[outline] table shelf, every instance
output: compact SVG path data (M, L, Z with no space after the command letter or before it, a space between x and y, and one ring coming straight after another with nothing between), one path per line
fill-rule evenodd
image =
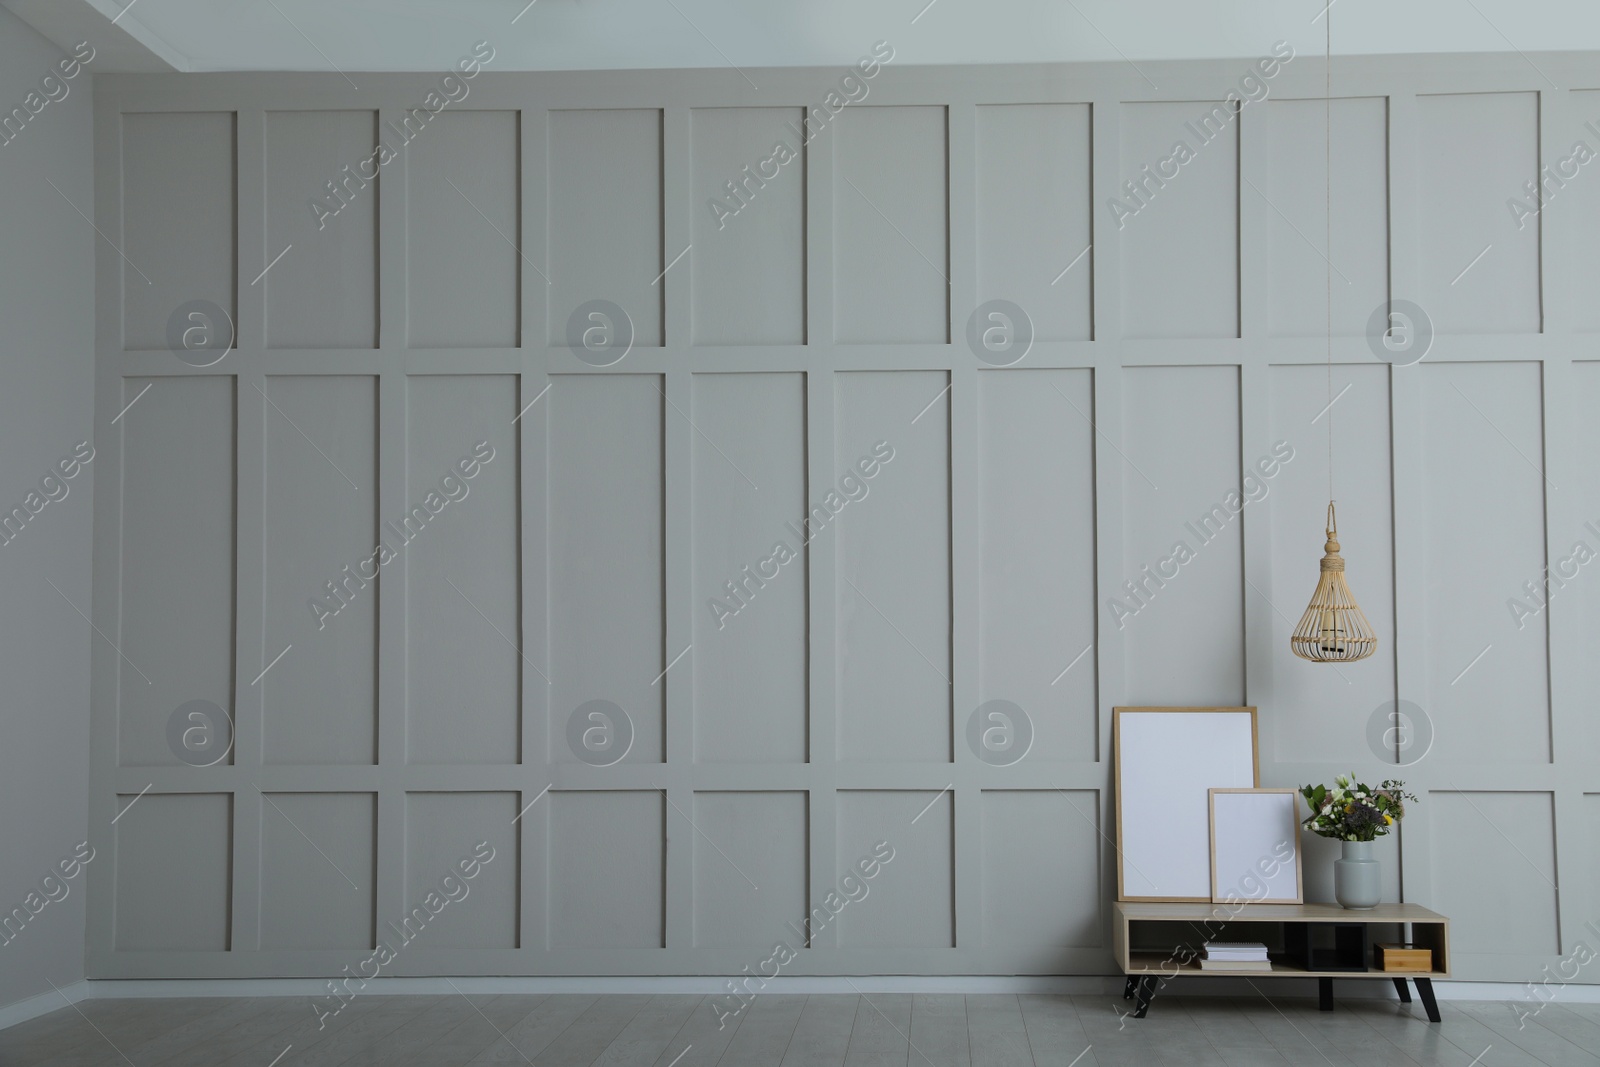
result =
M1336 905L1241 904L1235 903L1115 901L1112 950L1127 980L1124 997L1139 999L1135 1016L1143 1018L1156 989L1169 978L1302 978L1318 980L1320 1005L1331 1011L1333 979L1391 979L1403 1002L1411 1001L1407 981L1415 984L1431 1022L1441 1021L1431 986L1433 978L1449 978L1449 919L1416 904L1385 904L1369 910L1349 910ZM1251 927L1266 927L1255 940L1294 948L1293 953L1270 952L1270 969L1203 969L1197 960L1202 946L1226 928L1232 940ZM1434 967L1427 970L1386 971L1372 968L1372 930L1372 926L1397 928L1397 939L1432 951ZM1317 931L1302 929L1307 923L1317 927L1341 927L1360 950L1362 969L1304 967L1295 960L1328 963L1309 947Z
M1163 952L1131 952L1128 966L1123 969L1126 975L1229 977L1282 977L1315 978L1447 978L1448 973L1440 970L1380 971L1308 970L1280 960L1271 960L1271 970L1247 969L1203 969L1195 960L1180 963Z

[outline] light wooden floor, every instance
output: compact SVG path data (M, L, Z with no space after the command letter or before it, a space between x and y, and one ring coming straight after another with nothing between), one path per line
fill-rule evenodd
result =
M1415 1064L1466 1067L1600 1065L1600 1005L1548 1004L1520 1028L1513 1004L1442 1002L1443 1025L1428 1025L1418 1003L1348 999L1322 1014L1309 999L1252 1000L1158 996L1145 1020L1120 1017L1128 1003L1111 996L869 994L860 995L762 995L722 1030L704 997L676 995L480 995L359 997L319 1032L307 998L93 1000L0 1032L0 1064L34 1067L337 1067L451 1067L469 1064L532 1064L536 1067L945 1067L1065 1067L1173 1065L1384 1067Z

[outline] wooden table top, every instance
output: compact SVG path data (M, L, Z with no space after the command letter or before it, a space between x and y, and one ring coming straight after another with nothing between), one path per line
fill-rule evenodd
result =
M1335 904L1269 904L1210 902L1139 902L1115 901L1115 913L1130 920L1157 921L1196 921L1207 920L1287 922L1404 923L1440 923L1448 921L1446 917L1420 905L1408 903L1385 903L1367 910L1351 910Z

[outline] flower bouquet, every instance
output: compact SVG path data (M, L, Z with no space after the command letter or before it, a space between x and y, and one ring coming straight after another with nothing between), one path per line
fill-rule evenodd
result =
M1418 799L1403 790L1403 781L1386 780L1376 789L1356 781L1349 775L1338 775L1333 787L1306 785L1300 789L1312 813L1301 822L1303 828L1321 836L1341 840L1342 857L1334 863L1335 897L1342 906L1351 909L1371 909L1381 901L1382 882L1379 864L1372 854L1372 842L1387 833L1405 814L1405 802Z
M1405 800L1416 801L1417 797L1402 790L1404 783L1397 780L1386 780L1376 789L1354 780L1350 775L1338 775L1331 789L1323 785L1304 785L1300 791L1312 812L1302 823L1302 827L1319 835L1344 841L1369 842L1387 834L1390 828L1405 815Z

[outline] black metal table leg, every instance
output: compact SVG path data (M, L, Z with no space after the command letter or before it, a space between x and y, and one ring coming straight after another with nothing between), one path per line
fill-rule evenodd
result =
M1133 999L1136 988L1140 980L1138 977L1130 975L1126 978L1123 995L1123 999Z
M1324 1011L1333 1011L1333 981L1330 977L1318 978L1319 1010Z
M1417 977L1413 979L1430 1022L1441 1022L1441 1016L1438 1008L1430 978Z
M1137 989L1136 1009L1133 1014L1137 1018L1144 1018L1156 990L1159 979L1153 976L1148 976L1140 980Z
M1412 1000L1406 978L1402 977L1394 977L1392 980L1397 991L1401 1002L1409 1004Z

